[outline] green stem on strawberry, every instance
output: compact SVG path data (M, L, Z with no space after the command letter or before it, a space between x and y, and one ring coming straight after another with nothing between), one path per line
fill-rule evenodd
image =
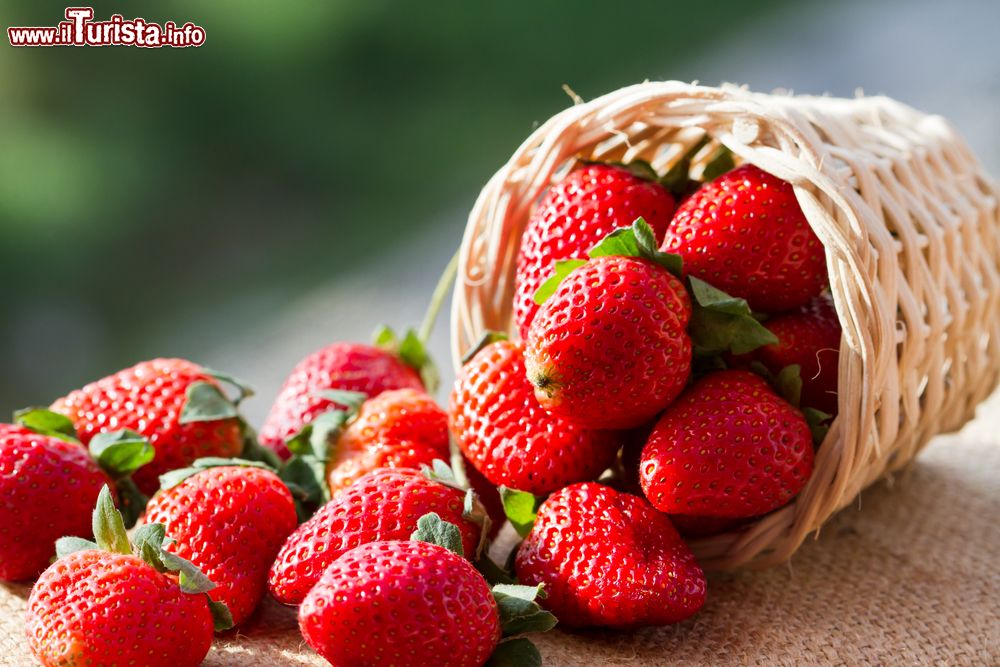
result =
M441 309L456 279L460 255L457 251L449 261L445 268L436 285L426 312L420 327L418 335L419 340L426 345L429 341Z

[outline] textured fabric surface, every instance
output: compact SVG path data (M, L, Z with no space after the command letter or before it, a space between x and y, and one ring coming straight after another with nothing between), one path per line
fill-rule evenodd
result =
M674 627L626 633L595 632L570 634L556 631L535 638L549 667L589 664L632 666L661 665L1000 665L1000 617L995 600L1000 599L1000 573L996 561L1000 540L996 525L1000 509L1000 393L980 409L980 417L959 434L936 438L910 468L864 492L859 507L846 508L795 554L789 565L759 571L711 574L707 606L694 619ZM324 665L323 661L304 644L297 630L294 612L270 602L240 631L218 639L205 665ZM29 586L0 586L0 665L33 665L23 637L23 615Z

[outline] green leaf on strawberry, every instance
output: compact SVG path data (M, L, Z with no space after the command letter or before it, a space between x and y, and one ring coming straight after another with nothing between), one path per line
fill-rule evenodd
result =
M431 543L445 548L460 556L465 557L461 533L457 526L449 522L444 521L437 513L433 512L421 516L417 523L417 529L411 536L411 540Z
M499 643L484 667L542 667L542 657L533 643L525 638L511 638Z
M492 591L500 613L503 635L510 636L530 632L545 632L555 627L557 620L553 614L541 608L537 601L545 597L545 593L542 585L532 586L499 584L492 587Z
M689 281L691 289L693 310L689 331L697 355L703 356L723 353L744 354L764 345L778 343L778 338L759 322L744 299L732 296L691 275Z
M524 537L529 533L534 523L541 500L530 493L501 486L498 490L500 494L505 514L515 529L519 536Z
M159 477L161 490L169 489L194 475L212 468L233 466L238 467L254 467L274 471L274 467L262 462L238 458L204 457L194 461L191 466L170 471Z
M234 625L234 621L228 606L224 603L219 601L214 601L209 598L208 607L213 619L214 631L219 632L231 629Z
M207 375L221 382L228 384L237 390L237 398L231 402L238 406L244 399L255 396L255 390L245 382L232 375L202 366L202 371Z
M814 408L808 407L802 410L809 426L814 444L818 446L823 442L830 428L829 421L833 415Z
M227 398L219 387L209 382L194 382L186 389L186 400L179 419L180 423L185 424L200 422L207 422L240 417L235 404Z
M128 476L144 465L152 461L155 455L155 450L143 436L133 431L125 429L106 433L99 433L92 438L88 446L91 455L97 462L99 466L115 480Z
M97 550L99 547L95 542L78 537L66 536L58 539L55 544L56 556L57 559L63 558L75 552L89 550Z
M100 492L93 515L92 528L96 543L100 549L114 553L131 554L131 546L129 542L122 516L115 507L109 487L105 485Z
M216 586L199 568L189 561L170 552L161 549L159 555L160 560L167 571L176 572L181 590L186 593L194 594L203 593L213 590Z
M663 267L680 278L684 263L679 255L663 252L659 250L653 230L643 218L639 216L631 226L616 230L607 236L593 248L588 253L591 258L606 256L615 256L638 257L649 260Z
M552 275L544 281L535 293L533 298L536 304L541 305L550 297L554 294L562 280L577 268L585 264L586 260L578 259L556 260Z
M72 421L66 416L43 407L30 407L16 411L13 416L14 423L40 434L71 442L78 442L78 437Z
M394 353L406 364L418 372L427 391L432 394L438 387L440 380L440 376L437 368L426 348L426 342L420 338L417 331L412 328L408 328L401 338L388 326L382 325L376 331L373 338L375 346Z
M754 361L749 364L749 369L764 378L781 397L790 404L796 407L800 407L802 388L801 367L797 363L786 366L776 375L770 372L764 364L758 361Z

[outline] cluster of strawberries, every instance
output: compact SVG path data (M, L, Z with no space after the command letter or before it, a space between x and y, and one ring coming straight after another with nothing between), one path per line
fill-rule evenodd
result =
M144 362L72 392L47 408L24 409L0 429L0 581L36 580L28 603L27 634L32 651L44 665L86 664L184 667L202 662L215 634L246 622L266 596L296 607L304 640L333 665L540 665L539 653L523 635L556 625L628 627L678 622L696 612L705 599L705 577L682 537L733 529L792 500L812 473L813 445L836 406L837 319L826 296L823 248L807 225L788 185L749 165L731 170L700 186L683 177L674 192L694 190L675 212L675 195L644 165L583 164L547 192L529 223L519 262L515 316L522 341L489 334L462 366L446 412L430 396L437 378L423 345L431 327L399 337L389 330L378 332L375 345L335 343L303 359L286 380L258 437L239 414L239 403L252 392L233 377L176 358ZM524 539L507 564L494 563L485 549L507 519Z

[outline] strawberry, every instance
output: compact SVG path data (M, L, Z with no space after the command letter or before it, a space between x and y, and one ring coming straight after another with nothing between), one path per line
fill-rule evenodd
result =
M200 568L218 586L209 594L212 599L222 601L229 607L235 625L240 625L256 609L266 590L268 571L281 546L297 525L296 509L290 492L276 474L258 464L236 460L215 462L209 459L196 462L195 467L171 472L165 476L162 488L150 501L145 516L145 523L162 523L172 541L167 550L190 561Z
M486 581L467 560L440 546L416 541L376 541L356 547L336 558L308 594L299 610L299 625L306 642L333 665L368 665L480 667L486 663L501 637L501 624L497 604Z
M841 336L841 326L829 294L825 294L814 299L799 310L772 318L765 322L765 327L776 336L779 342L761 347L746 357L760 362L775 376L783 369L792 365L799 365L802 384L800 404L805 407L814 408L831 415L837 413L837 395L839 352Z
M58 559L42 574L29 594L26 631L31 651L44 667L83 665L165 667L193 667L200 664L211 647L214 629L223 630L230 625L225 605L209 601L203 594L212 588L212 582L189 562L163 550L165 534L161 524L150 524L137 530L134 545L129 543L121 516L116 512L107 486L100 493L93 516L96 544L77 538L61 538L56 545Z
M244 447L244 425L233 405L220 391L217 378L236 383L232 379L181 359L156 359L142 363L90 384L54 402L52 410L70 417L83 444L88 444L95 435L126 428L146 437L156 452L153 461L139 469L132 478L143 494L150 495L158 488L158 476L168 471L187 466L201 457L231 457L239 455ZM241 386L241 396L250 392Z
M461 368L451 394L449 414L452 433L459 447L472 465L492 483L541 495L571 483L595 478L612 463L618 446L616 435L610 432L588 430L560 416L545 412L538 404L525 374L522 342L501 340L486 345Z
M37 433L21 425L0 424L0 581L16 581L34 578L48 566L55 549L55 541L66 534L89 535L91 513L101 488L110 481L81 444Z
M640 177L633 169L609 164L591 163L579 167L549 189L532 213L522 237L515 278L514 323L525 339L538 307L534 300L534 294L551 273L555 262L559 260L586 258L587 251L600 240L616 229L630 225L637 217L644 217L654 230L657 242L661 241L675 208L674 199L659 183Z
M273 596L282 604L299 605L310 589L319 579L326 567L343 553L359 545L374 541L408 539L416 528L418 519L431 511L460 527L465 554L476 553L482 537L482 527L466 509L466 493L461 490L427 478L418 471L407 469L380 469L366 475L342 491L288 537L273 563L269 576L269 586Z
M656 263L643 257L596 256L570 272L546 301L532 323L525 349L525 366L539 403L547 410L588 428L621 429L639 426L669 405L685 386L690 373L692 346L686 330L692 308L689 296L680 280Z
M340 390L358 392L374 397L386 390L408 388L422 390L424 386L417 371L402 360L399 355L389 350L359 343L334 343L306 357L293 370L282 387L260 432L260 442L286 459L290 454L286 443L322 414L345 406L324 396L326 390Z
M801 490L811 474L813 465L812 435L803 414L779 397L763 379L747 370L728 370L709 374L700 380L666 411L654 428L643 451L640 466L640 479L645 495L655 507L666 513L735 518L761 515L785 505Z
M542 604L568 626L604 626L622 628L677 623L699 611L705 600L706 582L703 572L667 517L654 509L645 499L596 483L580 483L558 491L542 503L533 527L517 551L515 564L518 577L525 584L543 584L547 595Z
M346 426L331 449L327 465L327 482L333 495L351 484L364 474L380 468L418 468L422 465L431 465L435 459L446 460L450 457L447 413L428 395L421 390L407 388L386 391L366 401L361 407L357 417Z
M791 185L748 163L704 185L678 208L665 235L662 250L682 256L686 273L702 279L733 296L744 298L754 310L772 313L798 308L820 293L828 281L823 246L810 227L796 199Z

